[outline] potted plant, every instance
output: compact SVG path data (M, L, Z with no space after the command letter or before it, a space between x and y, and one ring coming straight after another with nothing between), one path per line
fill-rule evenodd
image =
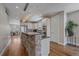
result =
M75 28L79 25L77 24L70 20L71 21L68 21L66 28L66 34L67 32L69 37L70 37L74 35L74 28Z

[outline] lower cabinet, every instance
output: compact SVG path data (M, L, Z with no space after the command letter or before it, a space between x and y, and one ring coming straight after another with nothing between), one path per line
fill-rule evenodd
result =
M50 49L50 38L43 38L45 39L41 40L41 56L48 56Z

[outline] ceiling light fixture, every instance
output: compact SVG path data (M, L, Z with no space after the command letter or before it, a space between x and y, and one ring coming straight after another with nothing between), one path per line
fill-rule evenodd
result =
M19 8L17 5L16 8Z
M28 21L38 21L42 19L42 17L37 15L35 16L34 16Z

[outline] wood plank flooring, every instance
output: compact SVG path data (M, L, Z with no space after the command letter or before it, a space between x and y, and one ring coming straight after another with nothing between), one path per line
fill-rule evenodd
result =
M50 45L50 52L49 56L79 56L79 47L70 46L68 45L64 46L56 43L55 42L51 42Z
M79 56L79 47L76 47L68 45L64 46L56 43L54 42L50 42L50 52L49 56ZM15 35L12 39L11 43L7 49L6 50L5 52L4 50L3 56L28 56L28 51L26 51L26 49L22 46L20 38L16 36Z
M3 56L28 56L28 53L24 47L22 46L20 38L16 36L12 37L11 41L12 40L10 45L3 54Z

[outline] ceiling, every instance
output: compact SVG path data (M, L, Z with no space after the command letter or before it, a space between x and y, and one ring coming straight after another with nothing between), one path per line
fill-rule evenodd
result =
M58 12L64 10L64 6L68 5L66 4L61 3L63 4L60 3L34 3L36 4L33 3L29 4L29 6L26 12L27 12L28 15L29 13L33 15L39 15L48 14L52 13L52 14L56 12ZM60 7L61 7L61 8L60 9Z
M22 13L23 15L23 10L25 6L25 3L5 3L3 4L5 8L7 8L8 13L10 17L14 18L20 16Z
M28 16L29 14L33 19L33 15L35 17L36 16L41 16L48 15L52 15L58 12L63 11L65 7L67 4L65 3L29 3L28 7L26 11L23 10L25 6L26 3L3 3L4 7L7 8L10 20L11 18L12 20L10 21L13 21L13 19L17 20L15 19L20 19L20 17L22 17L24 15ZM34 18L34 19L35 19L36 18Z

